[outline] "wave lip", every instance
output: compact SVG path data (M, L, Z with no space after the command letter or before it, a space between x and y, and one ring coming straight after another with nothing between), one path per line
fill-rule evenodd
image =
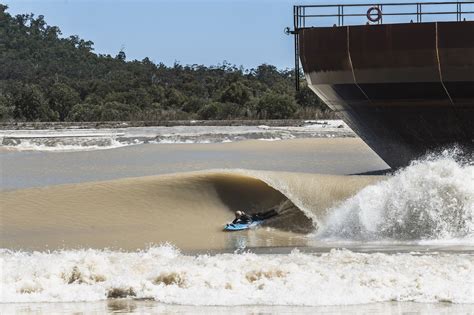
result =
M1 281L2 286L1 303L26 302L42 302L93 301L124 297L142 299L150 299L169 304L204 305L340 305L395 301L474 303L473 255L445 254L420 255L416 254L371 254L355 253L345 250L334 250L323 255L305 254L295 251L287 255L226 254L191 256L182 255L171 246L161 246L138 252L120 252L97 250L84 250L45 252L20 252L2 251L0 255L4 269Z

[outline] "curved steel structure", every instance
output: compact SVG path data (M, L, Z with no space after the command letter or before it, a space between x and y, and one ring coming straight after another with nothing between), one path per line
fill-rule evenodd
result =
M428 151L456 144L464 147L465 153L472 157L474 144L474 21L460 21L452 22L439 22L361 25L322 27L296 27L298 51L308 84L327 105L339 113L348 125L392 168L402 167Z

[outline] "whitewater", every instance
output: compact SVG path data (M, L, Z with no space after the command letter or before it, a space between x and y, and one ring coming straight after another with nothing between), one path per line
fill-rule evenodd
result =
M422 254L413 253L385 254L372 254L356 253L346 250L334 250L319 255L300 253L297 249L286 255L258 255L250 253L189 256L182 254L173 247L164 245L137 252L121 252L102 250L83 250L29 253L4 251L1 254L4 271L2 277L2 302L44 302L93 301L115 298L153 299L164 303L194 305L304 305L308 306L357 304L387 301L474 303L474 256L470 254L457 255L440 253Z
M370 241L384 239L409 240L457 240L469 243L474 243L474 167L471 161L458 162L456 150L444 152L440 155L430 156L414 162L407 168L399 171L392 176L376 185L370 185L332 210L324 225L318 232L318 236L335 237Z
M0 130L0 148L19 151L44 151L63 152L86 151L118 148L128 146L142 144L187 144L198 143L202 144L215 143L225 143L248 140L275 141L292 139L315 138L355 137L353 131L341 120L320 120L314 121L310 120L305 122L300 126L268 126L264 125L254 126L204 126L197 125L185 126L174 126L107 128L98 129L73 127L65 129L23 130Z

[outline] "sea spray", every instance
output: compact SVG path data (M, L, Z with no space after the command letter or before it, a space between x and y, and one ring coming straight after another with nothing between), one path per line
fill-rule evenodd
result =
M454 238L468 240L472 240L474 236L474 167L470 160L458 161L458 150L443 152L439 155L431 155L421 160L413 162L410 166L397 172L386 180L366 187L354 196L330 210L330 214L318 233L318 237L371 240L389 239L404 240L440 239L445 240Z
M430 254L400 253L391 255L379 253L365 254L340 249L321 254L307 254L295 250L289 254L271 255L258 255L250 253L188 256L181 253L168 245L132 252L87 249L46 252L0 251L2 270L0 303L21 302L93 301L117 298L152 299L164 303L194 305L341 305L391 301L474 303L474 258L473 254L435 253Z

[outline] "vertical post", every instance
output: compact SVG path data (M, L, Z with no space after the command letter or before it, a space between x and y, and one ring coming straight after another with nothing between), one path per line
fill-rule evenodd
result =
M299 56L300 56L299 49L299 33L296 33L295 36L295 43L297 52L295 60L295 64L296 80L296 90L299 91L300 89L300 77Z
M421 22L420 21L420 17L419 19L420 12L419 5L417 2L416 7L416 11L417 9L416 15L417 23Z
M341 5L338 5L338 24L336 25L341 26Z
M343 3L341 6L341 26L344 26L344 7L345 7Z
M379 19L378 24L383 24L383 5L381 4L377 6L379 7L379 8L382 13L381 16L380 21Z
M456 21L459 21L457 22L461 21L460 16L459 18L460 11L461 11L459 7L459 3L456 3Z
M297 13L298 15L298 26L302 26L302 17L301 13L302 11L301 7L298 7Z
M457 20L458 22L462 21L462 3L458 2L457 5Z
M423 21L423 5L424 4L420 3L420 23L424 22Z
M299 29L301 20L300 19L300 12L301 10L299 6L294 6L294 41L295 63L295 86L297 91L299 91L300 87L299 68Z
M302 14L302 18L303 28L305 27L305 9L307 8L303 7L302 10L303 10Z

